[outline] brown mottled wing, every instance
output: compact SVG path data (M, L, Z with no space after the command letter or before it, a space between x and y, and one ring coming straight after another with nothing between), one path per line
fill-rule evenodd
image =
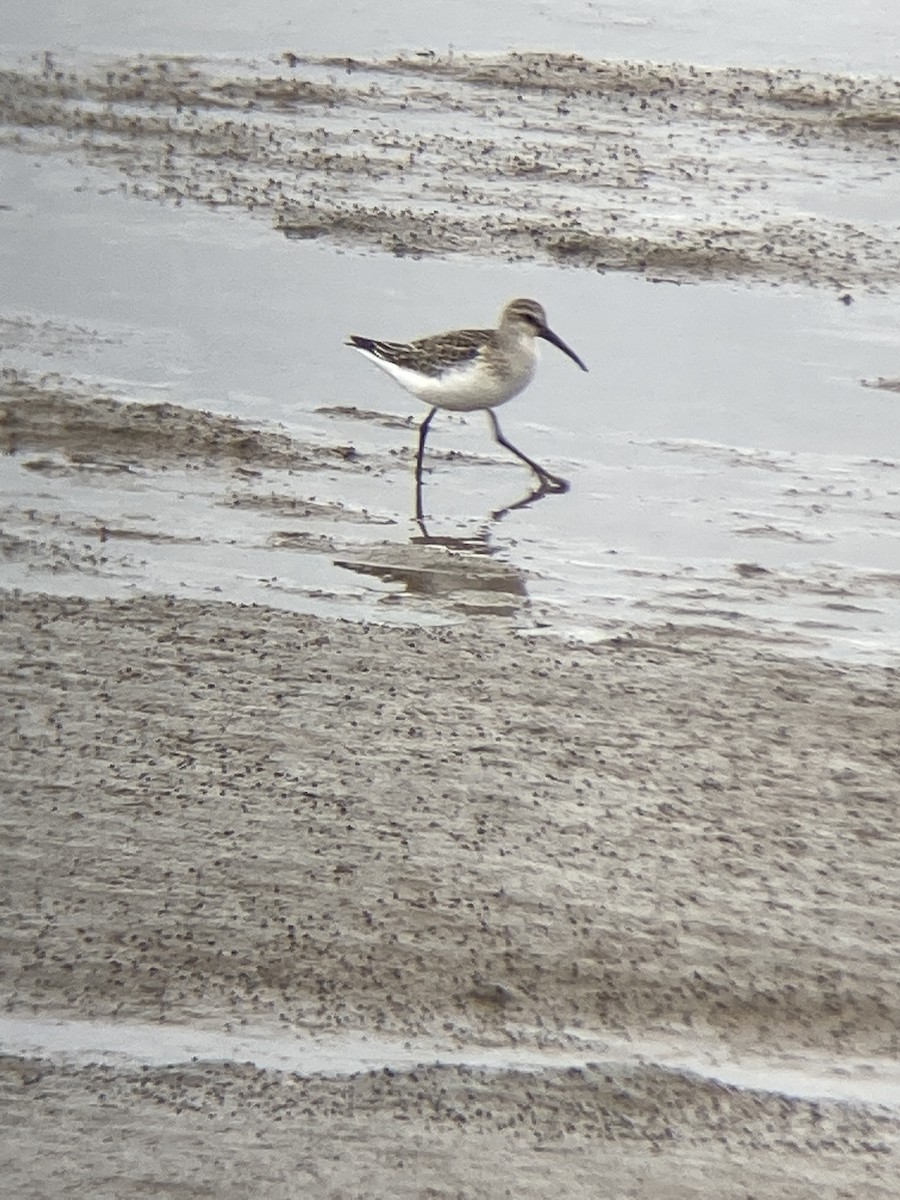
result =
M354 335L350 336L349 342L357 348L365 350L375 357L404 368L437 378L446 372L473 360L493 335L493 330L460 330L419 339L411 343L398 343L379 341Z

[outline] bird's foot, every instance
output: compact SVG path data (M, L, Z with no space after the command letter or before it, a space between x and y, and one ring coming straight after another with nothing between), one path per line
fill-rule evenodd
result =
M549 474L542 473L538 475L542 490L561 494L569 491L571 486L568 481L559 477Z

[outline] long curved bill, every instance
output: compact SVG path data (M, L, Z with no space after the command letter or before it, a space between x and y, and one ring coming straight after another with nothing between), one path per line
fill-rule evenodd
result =
M577 354L560 338L547 326L537 335L541 337L557 347L571 359L584 371L588 371L587 367Z

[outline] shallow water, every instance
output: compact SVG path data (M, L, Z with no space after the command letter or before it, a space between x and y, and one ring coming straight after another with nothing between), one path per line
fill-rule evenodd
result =
M802 1100L835 1100L850 1104L900 1110L900 1070L895 1062L808 1060L797 1054L783 1053L777 1061L737 1057L707 1044L614 1037L574 1032L574 1044L537 1049L542 1039L537 1030L523 1031L522 1047L459 1046L421 1038L393 1040L367 1033L295 1036L247 1026L238 1033L211 1031L187 1025L0 1017L0 1052L73 1064L148 1065L160 1067L197 1061L251 1063L261 1069L309 1075L343 1076L362 1071L402 1070L425 1064L464 1065L478 1069L535 1072L544 1069L582 1067L600 1063L606 1068L652 1066L742 1088L753 1089Z
M900 66L895 12L890 4L873 2L850 6L831 0L818 4L812 21L805 6L770 0L725 0L712 6L699 0L574 0L551 5L536 0L487 6L468 0L430 7L404 0L377 5L353 4L349 20L346 6L324 6L313 1L269 0L251 6L243 2L181 4L166 0L138 13L111 0L76 0L65 5L18 5L4 17L3 43L25 49L76 48L251 54L292 49L297 52L365 55L411 49L502 51L509 47L574 50L585 56L753 65L784 64L892 73Z
M266 472L243 487L211 471L98 477L19 455L0 459L0 486L7 511L69 512L73 536L98 524L127 528L128 547L99 571L75 573L31 562L3 568L7 585L118 594L144 589L272 603L294 609L393 621L457 619L453 605L410 585L408 569L419 570L422 532L414 523L410 458L423 408L341 344L346 331L400 339L452 325L489 323L513 294L535 294L546 304L553 325L592 367L586 376L548 346L534 386L500 412L506 436L572 482L571 492L506 512L530 491L530 475L491 442L482 415L437 418L432 427L425 492L427 538L482 552L472 565L503 564L521 580L514 606L527 626L601 637L629 622L711 624L817 653L890 660L900 653L900 459L900 409L895 393L861 386L861 380L896 374L900 350L893 295L860 294L847 306L830 293L709 283L684 287L528 264L397 259L287 241L251 220L127 199L94 170L8 152L2 153L6 350L10 362L33 373L56 371L120 398L177 403L280 425L310 445L351 445L367 469L324 470L312 477ZM267 495L317 502L327 515L308 517L301 527L321 540L297 553L297 524L260 503Z

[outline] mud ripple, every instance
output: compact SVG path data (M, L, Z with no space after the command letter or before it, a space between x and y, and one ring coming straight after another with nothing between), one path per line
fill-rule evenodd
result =
M122 470L190 463L216 463L240 470L270 467L307 471L335 465L351 466L358 457L354 447L305 446L274 429L260 429L236 418L167 403L139 403L98 395L84 385L55 376L36 377L6 369L0 375L0 450L8 454L50 450L64 457L32 459L32 470L67 471L67 463L77 469Z
M22 150L79 150L89 161L122 173L136 195L261 213L287 236L376 248L401 256L467 254L560 263L599 271L624 270L677 281L706 278L808 282L846 289L886 287L900 280L900 255L896 234L896 158L900 144L900 88L895 80L839 75L585 60L572 55L514 54L497 57L431 55L381 60L311 59L291 54L271 65L148 56L102 61L77 69L45 56L22 68L0 72L0 113L7 143Z

